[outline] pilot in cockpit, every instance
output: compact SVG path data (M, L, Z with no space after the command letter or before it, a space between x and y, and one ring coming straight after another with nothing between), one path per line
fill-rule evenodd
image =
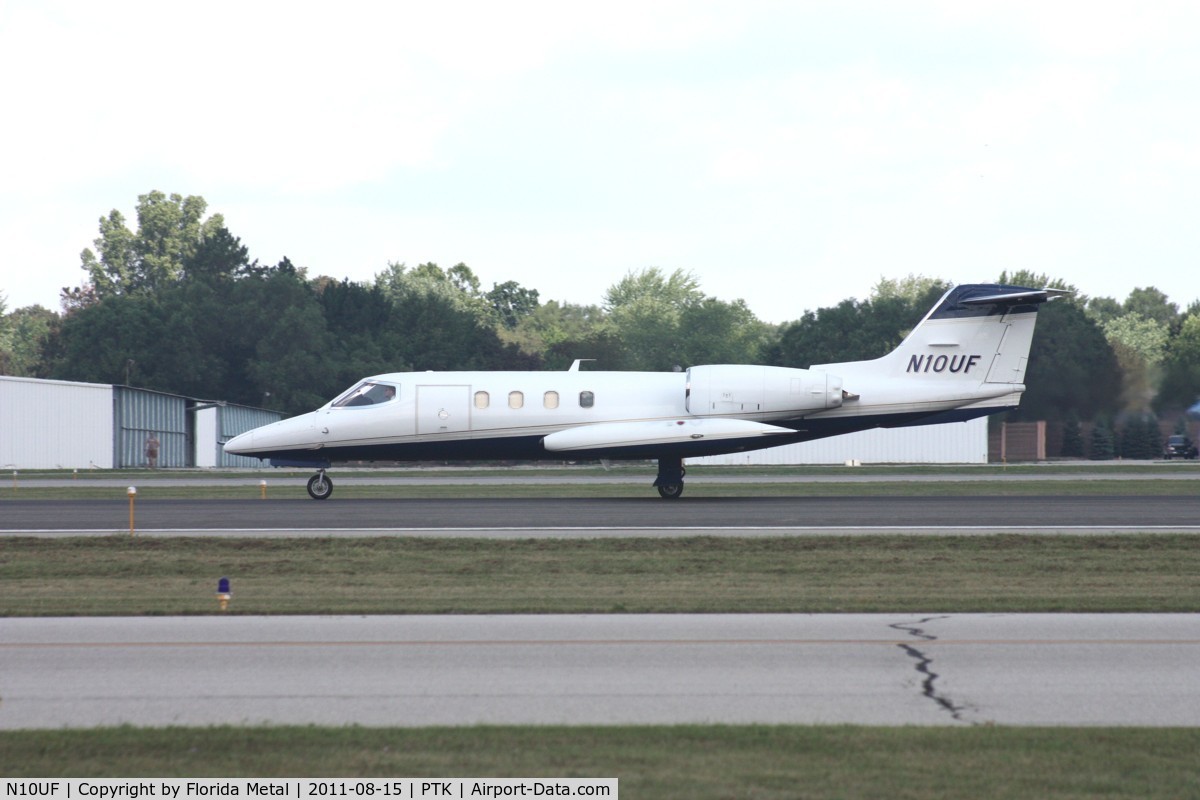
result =
M366 383L351 393L344 399L334 403L335 407L356 407L387 403L394 399L396 394L396 388L390 385Z

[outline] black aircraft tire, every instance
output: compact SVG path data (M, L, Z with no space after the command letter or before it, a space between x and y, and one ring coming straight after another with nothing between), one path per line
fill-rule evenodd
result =
M660 496L665 499L677 499L683 494L683 483L659 484L657 487Z
M311 477L307 484L307 490L310 497L316 500L323 500L327 499L332 495L333 489L333 482L329 477L323 474L319 474Z

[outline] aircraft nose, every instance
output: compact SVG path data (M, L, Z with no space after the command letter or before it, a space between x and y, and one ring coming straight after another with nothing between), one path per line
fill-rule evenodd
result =
M224 444L224 452L235 455L239 455L252 448L254 443L254 430L237 435Z

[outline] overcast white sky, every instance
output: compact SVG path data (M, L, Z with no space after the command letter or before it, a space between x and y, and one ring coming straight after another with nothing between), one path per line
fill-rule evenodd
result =
M652 266L693 271L707 294L746 301L758 317L777 323L849 297L866 298L876 281L916 273L960 283L995 279L1002 269L1029 269L1073 282L1085 293L1123 298L1136 286L1156 285L1183 308L1200 295L1200 5L1192 2L695 2L364 2L318 3L0 0L0 287L10 310L35 303L58 309L59 288L83 282L78 253L98 235L98 219L116 207L132 221L137 196L151 190L203 196L261 263L286 256L310 273L368 281L390 261L469 264L487 287L511 279L540 291L542 299L599 304L605 289L629 271Z

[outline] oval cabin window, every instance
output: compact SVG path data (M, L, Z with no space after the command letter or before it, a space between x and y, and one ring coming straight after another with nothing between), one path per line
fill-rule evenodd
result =
M522 391L513 391L509 393L508 402L509 407L513 409L519 409L523 407L524 399Z
M594 393L591 391L580 391L579 400L579 405L583 408L592 408L594 405Z
M477 391L474 396L474 406L478 409L485 409L489 407L490 401L489 393L485 391Z
M555 391L547 391L544 395L544 407L547 409L556 409L559 405L559 394Z

